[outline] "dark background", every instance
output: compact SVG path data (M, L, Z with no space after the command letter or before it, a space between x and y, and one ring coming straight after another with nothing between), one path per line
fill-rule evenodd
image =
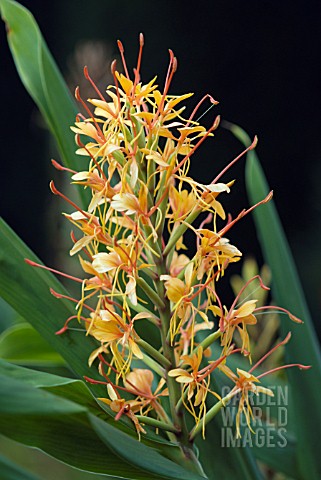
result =
M139 31L146 35L142 73L145 83L157 73L162 86L168 61L167 49L171 48L177 57L179 67L171 89L172 93L196 92L194 102L208 92L221 102L203 121L209 123L215 114L221 114L222 118L242 126L253 137L256 133L260 139L257 151L271 187L274 191L276 204L293 252L315 322L320 332L320 292L321 191L319 186L321 170L321 34L319 1L241 1L231 0L187 2L180 1L106 0L75 0L48 2L33 0L22 0L23 4L32 11L60 68L70 79L70 59L81 40L104 40L113 56L117 55L116 41L119 37L124 43L128 65L132 68L136 61ZM4 26L0 30L1 134L1 212L4 218L42 259L50 265L55 264L54 238L48 237L48 232L55 232L55 222L60 222L60 214L48 215L56 201L49 192L48 184L53 175L50 158L57 155L32 101L20 82L9 51ZM202 181L211 180L223 166L241 151L243 147L222 127L193 160L192 174ZM252 223L246 219L231 232L230 239L245 253L260 255ZM244 163L242 160L223 180L237 179L227 207L234 213L248 205L244 190ZM74 70L72 84L82 83L81 74ZM106 84L110 81L106 70Z

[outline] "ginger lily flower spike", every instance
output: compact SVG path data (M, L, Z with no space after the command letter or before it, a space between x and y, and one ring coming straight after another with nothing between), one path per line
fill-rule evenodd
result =
M189 177L189 168L194 154L204 141L211 138L219 125L219 117L215 116L208 130L195 119L207 101L213 108L218 102L209 94L196 104L190 116L184 117L185 103L193 94L174 95L170 93L171 83L178 65L173 52L169 50L169 64L164 85L159 87L156 76L146 83L142 82L140 71L144 39L141 33L137 64L131 76L127 67L122 42L118 42L124 74L120 72L114 61L111 66L114 83L101 93L85 66L84 73L98 96L84 101L78 88L75 95L85 113L80 113L71 129L75 134L80 171L71 171L53 162L56 167L72 174L71 181L89 193L86 207L75 204L51 183L52 192L64 198L75 210L65 216L78 231L72 234L71 255L78 254L84 278L76 278L61 272L81 285L79 298L70 298L75 304L75 313L56 334L65 335L77 322L82 326L79 334L93 337L98 345L88 359L89 365L100 373L101 381L86 377L87 382L106 384L106 397L100 399L118 422L127 416L140 438L148 436L151 429L177 443L188 460L198 464L192 448L193 439L201 431L206 435L206 426L232 396L242 393L236 423L236 432L240 436L240 417L244 412L249 428L251 413L248 398L248 391L270 395L270 390L255 385L263 375L253 376L251 365L251 326L257 322L258 309L255 299L238 304L240 293L228 311L218 293L221 278L230 265L240 260L243 254L225 237L232 227L255 208L271 200L272 192L251 208L245 208L234 218L223 209L224 198L233 186L231 179L221 182L231 167L257 144L257 139L218 173L213 164L213 180L206 186ZM227 382L232 380L236 385L227 399L221 398L221 392L213 381L218 374L225 374ZM197 248L194 256L187 256L184 235L188 231L194 236ZM231 355L242 363L235 373L227 366ZM242 348L235 348L235 335L241 336ZM266 288L258 275L249 282L259 281L258 288ZM210 410L207 404L209 398L216 403ZM301 321L280 307L294 321ZM249 363L249 369L244 371L244 361ZM210 350L215 341L215 353Z

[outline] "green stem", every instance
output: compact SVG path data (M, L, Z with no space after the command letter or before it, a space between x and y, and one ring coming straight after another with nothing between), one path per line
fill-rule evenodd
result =
M222 332L218 329L217 331L211 334L207 337L199 344L195 347L191 354L191 355L196 352L197 348L202 347L204 351L207 348L219 338L220 338Z
M223 407L228 403L231 398L231 397L230 393L228 395L216 403L206 414L204 420L205 425L206 425L218 414L222 407ZM191 441L194 440L197 435L202 431L203 427L203 421L195 425L193 429L192 429L190 433L190 437L189 437Z
M150 318L147 318L148 321L152 323L156 326L159 327L160 323L160 319L156 316L154 312L152 312L145 306L138 303L135 305L130 301L128 297L127 298L127 303L130 308L134 311L138 313L149 313L154 316ZM120 295L118 296L122 297L124 295L123 294L119 292L120 293L116 292L114 296Z
M177 434L178 432L174 425L163 422L150 417L140 416L142 415L136 415L136 416L140 423L141 423L152 426L156 428L159 428L163 430Z
M185 223L180 224L172 233L166 246L164 250L163 255L166 256L169 254L173 247L175 247L176 243L183 234L184 234L188 227L188 224L192 224L201 212L201 210L197 208L195 208L186 218L184 222Z
M164 302L161 299L154 289L149 286L145 280L141 277L137 277L136 280L137 284L140 286L147 296L159 309L163 309L165 306Z
M181 387L175 378L166 375L166 382L168 387L171 416L173 422L180 434L177 439L186 455L187 455L187 451L191 450L191 444L189 440L188 432L183 412L179 412L176 410L176 406L181 396ZM164 356L168 359L170 365L167 369L167 372L172 369L176 368L176 363L174 347L170 345L167 339L170 323L171 314L170 303L166 296L164 284L162 281L158 280L155 284L159 296L164 299L164 308L159 310L161 325L161 333L163 352ZM162 257L155 261L159 277L166 272L166 268L165 259Z
M163 367L165 368L169 368L171 364L170 363L168 359L166 358L157 350L148 343L142 339L139 339L136 343L141 347Z
M145 353L143 353L143 357L142 360L145 364L162 378L165 376L165 372L164 368L160 366L158 362L157 362L152 358Z

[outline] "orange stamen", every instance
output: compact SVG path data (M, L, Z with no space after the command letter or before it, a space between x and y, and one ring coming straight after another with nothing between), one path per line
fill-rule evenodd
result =
M76 174L77 172L77 171L70 169L66 167L65 167L53 159L51 159L51 162L54 167L58 170L63 171L67 171L73 174Z
M121 103L119 89L119 85L118 80L116 76L116 65L117 61L115 60L113 60L111 64L111 72L113 76L114 82L115 84L118 101L118 105L119 111L121 108Z
M91 119L92 119L97 131L98 136L99 136L102 141L101 144L105 143L105 138L103 133L100 127L92 113L85 102L83 100L80 95L80 92L79 87L76 87L75 92L75 98L81 103L83 107L86 111Z
M118 48L120 52L123 65L124 69L127 79L130 79L128 72L125 58L124 53L124 48L122 42L119 40L117 40L117 42Z
M88 67L86 66L85 65L83 70L85 78L89 81L92 86L97 94L98 94L101 99L101 100L106 101L104 97L95 83L92 79L89 74Z
M29 259L25 258L24 261L31 266L41 268L64 277L70 279L79 283L82 283L83 281L82 279L75 277L65 273L49 267L39 264Z
M214 105L216 105L220 103L214 99L210 94L206 94L200 101L196 106L193 111L188 120L189 120L186 125L187 128L203 102L208 98L209 98L211 103Z
M51 181L49 185L52 192L56 195L58 195L71 205L77 210L85 216L86 218L91 219L91 215L84 211L72 201L56 188L54 184L54 181Z
M140 45L139 52L138 56L136 69L134 69L135 77L132 94L133 96L135 91L136 86L139 81L140 77L140 70L141 64L142 54L144 43L144 37L142 33L140 33L139 38L139 43Z
M240 159L249 151L254 149L256 146L258 141L257 136L255 136L253 141L252 144L233 160L219 173L211 183L211 184L215 184L224 174L228 169L229 169Z
M79 302L78 300L72 297L65 295L61 294L57 292L52 288L50 288L50 293L54 296L59 299L66 299L73 302L78 304ZM83 302L82 306L92 312L95 312L95 310L89 306L84 303Z
M220 116L217 116L213 124L203 137L201 137L201 138L188 154L182 159L180 163L176 166L172 172L172 174L175 174L184 164L187 160L206 139L212 131L214 131L218 127L220 120Z
M76 134L76 144L80 147L85 149L89 156L90 156L96 167L98 169L105 181L107 181L107 178L101 167L94 156L92 154L82 142L80 138L80 134Z

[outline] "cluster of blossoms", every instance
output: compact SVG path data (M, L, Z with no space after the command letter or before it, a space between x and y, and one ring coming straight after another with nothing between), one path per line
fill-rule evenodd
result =
M96 91L98 98L88 100L91 110L76 89L76 96L83 109L72 129L76 135L77 153L86 159L86 167L81 171L72 171L53 162L57 168L71 172L73 182L91 193L86 209L74 204L51 183L51 189L74 206L75 212L64 216L80 231L77 235L72 234L74 244L69 254L78 256L85 278L77 280L82 283L81 298L77 300L76 313L58 333L62 334L70 328L70 322L78 320L84 326L84 333L97 339L97 348L90 354L89 365L97 367L102 381L86 378L90 382L106 383L107 395L103 400L115 414L116 421L124 414L133 421L139 435L145 432L144 425L150 425L167 432L169 438L190 441L223 406L237 394L240 400L236 423L237 435L240 435L240 416L244 413L250 428L251 412L249 393L273 395L272 391L258 385L261 377L276 370L280 367L256 376L252 373L274 350L288 341L288 337L251 367L251 344L247 327L257 323L256 315L266 308L283 310L295 321L301 321L280 307L257 307L256 300L239 301L249 282L257 282L259 288L267 289L258 275L251 279L239 293L229 309L223 304L217 292L217 284L230 264L239 261L242 254L225 236L233 225L259 205L269 201L273 193L251 208L242 210L235 218L225 213L220 199L229 192L233 182L221 183L221 179L232 165L257 144L256 140L207 184L199 183L189 176L190 158L219 125L219 116L208 130L195 119L204 101L215 107L217 103L209 94L200 100L188 118L184 118L183 102L193 94L169 95L169 88L178 64L171 50L164 88L159 90L155 78L145 85L139 79L144 38L141 34L137 65L131 80L126 64L122 43L118 42L125 74L117 72L115 62L111 65L115 84L107 88L107 98L100 92L85 67L85 76ZM212 379L218 370L236 385L224 399L212 386ZM234 373L228 365L229 357L234 354L248 358L249 370L238 369ZM185 254L184 233L191 231L196 241L196 254L190 257ZM185 415L191 415L195 422L192 432L187 431ZM212 409L207 409L207 395L212 395L216 403ZM154 330L153 340L143 334ZM239 348L234 347L237 335ZM220 348L211 349L214 343Z

